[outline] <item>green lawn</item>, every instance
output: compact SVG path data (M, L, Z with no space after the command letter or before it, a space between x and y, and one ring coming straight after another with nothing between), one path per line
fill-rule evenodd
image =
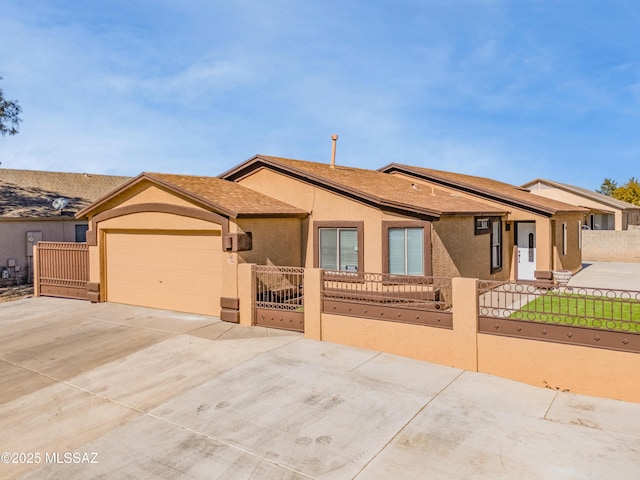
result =
M616 299L609 299L600 297L560 293L555 291L551 291L546 294L539 296L533 301L525 305L518 311L511 313L510 318L564 325L606 329L616 331L627 331L640 333L640 302Z

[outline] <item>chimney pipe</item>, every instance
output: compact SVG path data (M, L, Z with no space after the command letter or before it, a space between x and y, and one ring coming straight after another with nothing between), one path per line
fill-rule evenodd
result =
M332 150L330 168L335 168L335 164L336 146L338 135L336 134L331 135L332 141Z

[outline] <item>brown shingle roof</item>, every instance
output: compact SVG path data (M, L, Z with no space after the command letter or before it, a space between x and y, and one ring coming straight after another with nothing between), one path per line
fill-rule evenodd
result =
M333 191L380 207L432 216L464 214L502 214L505 210L441 190L414 184L412 182L376 171L342 166L331 168L328 164L259 155L220 176L234 181L241 178L257 168L268 167L297 178Z
M153 179L182 192L193 198L201 200L218 211L227 214L233 218L240 216L265 216L269 215L298 216L306 216L308 212L276 199L265 195L236 183L214 177L191 176L159 173L144 173L145 177Z
M62 197L68 199L68 205L61 211L65 215L72 215L127 181L130 177L58 172L27 170L0 169L0 217L56 217L61 216L61 212L53 208L51 203L57 198Z
M202 205L202 206L232 218L240 216L287 216L302 217L307 216L308 212L233 182L214 177L197 176L144 172L119 188L78 213L78 217L85 216L132 186L145 181L151 182Z
M550 215L560 212L585 212L582 208L559 201L532 194L526 189L492 179L407 165L392 163L379 170L386 173L400 172L462 191L505 204Z

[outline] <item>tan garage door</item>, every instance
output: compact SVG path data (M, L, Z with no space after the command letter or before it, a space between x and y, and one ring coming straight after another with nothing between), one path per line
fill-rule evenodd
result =
M106 238L106 270L107 300L113 302L208 315L219 315L220 309L221 279L221 264L222 256L220 233L195 234L191 232L166 234L155 232L116 233L108 232Z

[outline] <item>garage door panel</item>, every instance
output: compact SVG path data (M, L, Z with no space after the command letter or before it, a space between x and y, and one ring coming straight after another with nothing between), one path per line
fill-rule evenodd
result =
M219 302L221 289L222 255L220 233L207 235L144 233L119 233L109 232L106 238L107 301L211 315L219 315Z

